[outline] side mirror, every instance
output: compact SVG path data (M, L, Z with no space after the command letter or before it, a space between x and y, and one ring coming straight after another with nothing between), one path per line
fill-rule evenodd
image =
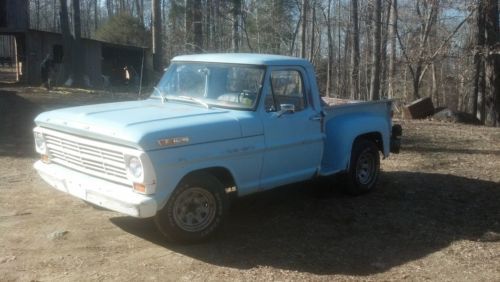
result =
M277 114L277 117L280 117L285 114L294 113L295 111L295 105L291 104L280 104L280 110Z

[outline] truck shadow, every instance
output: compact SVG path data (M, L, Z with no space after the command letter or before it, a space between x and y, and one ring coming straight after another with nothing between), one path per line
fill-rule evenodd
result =
M331 184L324 181L308 182L280 188L238 200L232 207L227 221L219 234L212 240L203 244L183 246L167 243L156 230L152 221L127 217L111 218L112 223L130 233L168 249L211 264L242 269L247 269L259 266L267 266L282 269L319 274L337 274L366 275L382 272L399 265L421 258L446 247L457 240L500 241L500 183L471 179L450 175L412 172L383 172L379 184L379 189L367 195L356 197L343 196L337 189L330 189Z
M0 156L32 157L36 156L33 142L33 135L32 130L35 125L33 121L34 117L41 111L37 105L20 96L18 96L16 91L8 91L0 90Z

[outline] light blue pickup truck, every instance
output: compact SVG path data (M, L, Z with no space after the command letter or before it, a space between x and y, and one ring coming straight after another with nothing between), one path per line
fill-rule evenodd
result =
M151 96L144 100L93 105L61 109L42 113L35 120L37 126L34 130L36 150L42 158L33 165L42 178L53 187L95 205L135 217L154 217L158 229L171 241L184 242L196 242L207 238L215 232L228 212L229 199L316 177L327 176L341 173L345 177L348 193L358 194L372 190L376 184L380 169L380 153L385 157L399 150L401 126L391 124L391 101L364 102L336 104L327 102L320 97L313 66L306 60L286 56L247 54L204 54L175 57Z

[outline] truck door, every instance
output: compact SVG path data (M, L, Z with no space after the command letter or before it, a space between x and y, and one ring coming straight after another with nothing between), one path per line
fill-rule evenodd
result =
M269 68L269 74L266 79L268 84L267 90L263 95L265 108L262 112L262 116L266 145L261 175L261 185L263 189L307 179L313 177L319 167L323 150L323 139L321 113L314 109L310 98L309 87L304 70L298 67Z

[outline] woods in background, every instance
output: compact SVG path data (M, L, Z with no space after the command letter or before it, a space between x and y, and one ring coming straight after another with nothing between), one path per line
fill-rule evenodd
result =
M161 71L168 65L169 59L178 54L209 52L247 52L279 54L303 57L311 61L317 69L319 85L324 94L333 97L372 100L391 98L406 102L425 97L431 97L436 107L442 106L474 114L483 123L500 126L500 38L498 18L498 0L370 0L366 1L350 0L174 0L32 0L30 4L30 28L73 34L66 41L75 43L79 37L92 38L124 44L151 47L155 69ZM64 19L62 3L68 4L68 21ZM78 69L72 72L78 77Z

